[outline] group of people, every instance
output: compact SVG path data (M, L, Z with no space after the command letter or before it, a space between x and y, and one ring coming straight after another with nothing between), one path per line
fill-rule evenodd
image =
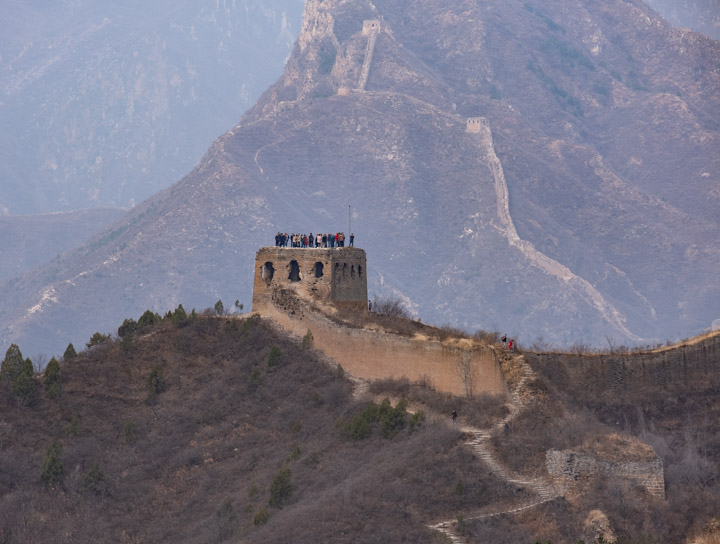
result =
M308 235L293 233L292 234L277 232L275 239L275 247L282 247L305 248L336 248L345 247L346 236L343 232L313 235L313 232ZM349 237L349 247L354 247L354 235L352 232Z
M515 345L513 340L512 339L508 339L506 335L502 335L504 336L500 339L505 347L506 346L509 350L509 351L514 352Z

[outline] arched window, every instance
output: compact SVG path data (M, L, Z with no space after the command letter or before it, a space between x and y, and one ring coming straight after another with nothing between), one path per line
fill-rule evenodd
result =
M351 278L355 278L356 270L355 272L355 267L353 264L351 267Z
M298 262L295 260L291 260L289 267L289 274L288 279L293 282L297 282L301 281L300 272L300 268Z
M261 268L261 277L268 285L272 281L274 274L274 265L270 262L266 262Z
M343 266L343 278L346 278L347 276L347 263L344 263Z
M362 272L363 274L362 267L361 265L360 265L358 265L358 275L361 279L362 277Z
M314 266L314 272L315 278L319 278L323 277L323 271L324 265L320 262L316 262Z

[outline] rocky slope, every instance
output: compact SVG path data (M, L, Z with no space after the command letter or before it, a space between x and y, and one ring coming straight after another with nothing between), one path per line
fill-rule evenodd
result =
M117 314L135 315L147 307L162 311L180 302L202 308L218 299L249 301L254 253L258 246L271 244L275 231L347 231L349 206L357 244L368 251L369 291L400 295L423 320L472 328L498 328L531 343L539 335L552 342L652 342L703 330L718 318L720 253L720 153L720 44L704 36L672 27L641 3L633 1L591 3L487 2L388 1L377 5L362 0L308 1L302 31L284 74L234 128L215 142L197 168L178 184L143 203L93 241L38 272L5 284L1 289L8 308L0 324L3 341L38 342L48 351L115 322ZM380 20L380 28L362 28L365 20ZM472 124L468 133L467 120L480 117L488 121Z
M300 28L303 0L180 1L138 2L79 1L67 2L29 2L10 0L3 3L0 49L0 173L0 213L23 214L63 211L100 205L129 207L182 178L198 162L212 140L231 126L280 72Z
M680 1L664 0L647 0L648 4L655 9L664 17L674 24L701 32L715 39L720 39L720 2L717 0L684 0Z

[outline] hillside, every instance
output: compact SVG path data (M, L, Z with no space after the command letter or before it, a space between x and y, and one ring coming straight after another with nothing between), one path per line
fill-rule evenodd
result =
M676 2L668 0L648 0L648 4L655 9L667 19L674 24L701 32L715 39L720 39L720 4L715 0L684 0L681 2Z
M350 383L330 364L257 318L235 319L204 317L177 329L167 320L136 335L93 347L73 359L61 362L62 393L54 399L43 393L37 405L28 407L17 404L7 383L0 384L0 539L4 542L263 542L443 542L439 535L425 526L429 520L453 516L464 508L512 497L518 493L484 472L462 445L460 431L430 419L410 432L408 418L386 439L377 423L368 439L354 440L343 433L343 425L368 404L352 400ZM47 450L54 441L61 446L62 478L47 491L40 480ZM290 494L274 492L272 482L283 467L290 469ZM263 508L270 514L266 524L254 521ZM465 492L455 493L458 481L464 482Z
M73 249L86 241L94 234L123 215L127 211L113 208L95 208L70 212L21 216L0 216L0 253L4 257L0 263L0 279L10 278L49 261L66 251Z
M621 543L684 542L686 536L701 534L720 506L716 420L709 411L694 425L697 403L678 404L670 412L646 410L667 400L666 392L624 381L617 401L610 395L594 395L591 409L578 407L576 388L566 389L566 380L546 377L547 370L557 365L577 383L593 384L601 365L592 357L563 358L557 354L527 354L540 373L527 382L515 416L508 416L502 397L454 398L406 381L381 381L370 384L370 396L355 396L345 374L306 343L288 337L270 322L256 316L179 318L178 310L161 321L100 344L60 362L61 390L54 395L45 390L28 406L6 380L0 381L0 536L3 542L320 542L450 542L428 526L449 518L466 543L574 542L588 533L587 520L598 516ZM632 435L649 441L664 460L667 501L654 498L643 488L616 477L578 482L578 489L514 512L533 495L532 489L503 480L498 462L529 478L543 476L538 460L550 448L588 447L607 451L608 437L655 455ZM717 335L688 352L681 347L669 351L665 360L673 365L687 357L688 364L672 373L686 378L675 383L672 393L685 398L718 362ZM499 461L490 465L469 439L471 416L484 430L508 420L511 425L495 434L488 453ZM362 430L370 401L395 398L385 409L396 414ZM651 353L628 355L625 367L664 381L656 366L636 366ZM505 357L506 376L511 387L520 387L513 367L522 357ZM715 379L705 387L701 403L717 405ZM397 402L408 398L414 412L425 409L425 421L410 415ZM451 426L447 413L457 407L461 426ZM630 422L640 412L647 413L644 429ZM633 451L619 452L623 458L635 459ZM47 375L33 378L40 389Z
M713 67L720 54L718 41L673 27L639 2L552 3L509 1L440 3L436 1L386 2L378 6L363 0L317 2L307 2L303 29L283 75L232 130L217 140L194 171L174 186L144 202L89 243L39 271L0 286L7 309L0 318L0 338L52 353L100 328L112 329L117 310L126 316L185 303L201 309L219 299L249 301L253 256L278 231L345 231L350 211L357 244L368 252L369 292L399 296L423 321L475 329L500 330L530 345L538 336L551 343L636 344L663 342L705 331L716 318L720 302L719 154L720 142L720 78ZM380 30L362 27L365 20L381 20ZM467 120L480 117L488 123L474 123L468 133Z
M4 0L0 47L0 169L0 214L22 215L74 210L97 206L130 207L180 179L190 171L215 138L229 128L279 74L300 28L303 0L243 0L239 2L189 1L124 2L120 4L103 0L63 2Z

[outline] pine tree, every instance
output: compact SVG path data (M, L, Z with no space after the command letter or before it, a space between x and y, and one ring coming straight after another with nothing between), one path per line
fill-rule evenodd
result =
M137 325L137 329L140 330L153 325L161 320L161 317L150 310L146 310L142 315L138 321Z
M16 344L12 344L8 349L0 367L0 379L6 380L12 384L18 375L22 372L24 364L24 360L21 352L19 348Z
M72 343L69 343L63 355L63 359L64 361L68 361L73 359L77 357L77 353Z
M122 324L118 329L118 335L121 339L132 334L137 330L138 326L137 322L133 318L129 318L124 320Z
M38 396L37 385L34 378L34 368L31 360L28 357L23 364L22 369L12 382L12 392L22 405L27 406L32 406L37 402Z
M62 483L64 473L64 469L61 458L61 445L56 441L53 442L48 449L41 473L41 482L49 489L56 487Z
M61 385L60 366L58 361L53 356L46 367L44 377L44 386L48 397L53 398L59 396L61 389Z
M175 327L180 327L185 326L188 322L188 317L186 312L182 304L180 304L172 315L172 322Z

